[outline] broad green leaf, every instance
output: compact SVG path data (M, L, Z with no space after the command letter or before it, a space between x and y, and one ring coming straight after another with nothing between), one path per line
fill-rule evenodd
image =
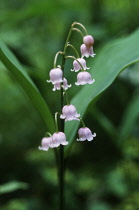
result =
M92 111L91 109L91 111L92 116L97 120L95 121L98 121L100 126L103 128L104 128L104 129L108 134L110 136L114 139L117 138L117 131L116 129L110 120L98 109L94 106Z
M71 102L71 104L75 105L77 112L81 114L81 118L84 115L86 110L89 105L93 100L96 97L112 84L112 83L120 72L130 65L138 61L139 61L139 30L137 30L137 31L126 38L119 39L107 44L96 56L92 61L92 67L90 71L91 74L96 81L93 85L86 85L82 87L80 91L75 95ZM67 138L70 143L66 148L66 153L68 149L69 150L70 145L73 140L74 139L80 122L75 121L71 123L67 122L65 128Z
M133 97L132 99L131 97L131 102L129 104L126 109L120 126L119 133L119 139L122 140L126 139L132 130L135 123L135 122L139 116L139 92L137 92Z
M24 190L28 188L28 184L23 182L13 181L0 185L0 194L10 193L20 189L23 189Z
M22 87L26 93L29 97L33 104L40 114L40 115L44 121L45 124L50 133L54 131L54 121L52 115L48 106L45 101L41 95L33 82L26 73L18 61L12 53L6 46L5 44L1 42L0 45L0 59L2 63L3 63L13 76L18 82Z

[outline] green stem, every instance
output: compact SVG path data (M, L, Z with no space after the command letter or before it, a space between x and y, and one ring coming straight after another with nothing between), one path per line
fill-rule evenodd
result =
M78 53L74 46L70 44L67 44L67 47L71 47L75 52L77 56L77 58L80 58Z
M59 199L60 197L59 203L60 201L59 206L59 210L64 210L64 146L62 145L60 145L59 156L59 188L60 186L59 191Z
M65 89L64 95L66 96L66 101L68 106L70 104L67 92Z
M80 33L82 37L83 38L84 38L84 34L78 29L76 28L72 28L73 31L76 31Z
M51 137L52 136L50 132L46 132L45 134L46 138L47 136Z
M57 133L58 131L58 125L57 118L58 112L56 112L55 115L55 129Z
M64 54L66 52L66 48L70 38L72 31L72 25L71 27L68 34L65 44L64 49ZM65 63L65 62L63 58L63 63Z
M72 25L73 28L76 24L77 25L81 26L84 31L85 31L86 35L88 35L88 33L86 29L83 24L80 23L75 21Z
M85 128L86 127L84 122L81 117L80 119L79 117L81 124L82 122L83 127Z
M60 145L59 154L59 210L64 210L64 146L62 145ZM63 97L63 88L61 88L61 110L62 110L64 102ZM64 132L64 120L61 119L61 129L60 127L61 132ZM63 55L62 68L63 69L64 69L65 59Z
M54 60L54 68L58 67L56 66L57 60L59 54L64 54L62 53L64 52L60 51L56 53Z
M64 146L62 145L60 145L59 154L59 210L64 210ZM61 87L61 111L63 107L63 90ZM64 132L64 120L61 119L61 132Z
M64 205L64 174L65 170L64 163L65 163L64 156L64 146L62 145L60 145L59 154L59 174L58 172L59 176L59 210L65 210ZM65 56L66 54L66 49L68 45L71 34L73 30L72 31L73 27L73 24L70 29L65 43L64 50L61 54L63 54L63 56L61 68L63 71L63 78L64 76L64 72L65 62L67 57ZM61 90L61 110L62 110L64 103L63 92L64 92L62 87ZM61 125L60 123L61 127L60 128L61 132L64 132L64 121L65 120L61 119ZM75 60L77 59L75 58L74 58ZM82 68L83 70L83 67Z
M60 145L59 156L59 210L64 210L64 146L62 145ZM62 63L61 68L63 71L63 78L64 76L64 72L65 60L66 60L65 56L67 45L71 35L72 31L72 27L71 27L68 34L65 44L64 49ZM61 88L61 111L62 109L64 104L63 95L63 88ZM64 132L64 120L61 119L61 129L60 127L61 132Z

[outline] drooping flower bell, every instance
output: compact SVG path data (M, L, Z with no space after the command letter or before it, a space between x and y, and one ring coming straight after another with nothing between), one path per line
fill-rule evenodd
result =
M78 119L80 116L81 115L77 113L75 106L71 105L65 105L62 110L62 114L60 116L61 119L65 119L65 121L78 120L80 119Z
M74 84L78 85L93 84L95 81L95 79L92 80L90 73L83 71L85 72L79 72L77 76L77 82Z
M58 82L54 84L54 88L52 90L54 91L62 89L61 88L61 84L62 83Z
M57 132L53 134L52 137L52 144L50 144L50 147L58 147L61 143L62 145L66 145L69 143L66 141L66 137L64 133L62 132Z
M66 137L64 133L62 132L56 132L58 133L54 133L51 137L44 137L41 142L41 146L37 147L40 149L38 150L48 151L49 148L53 148L57 147L61 144L62 145L67 145L68 143L68 141L66 141Z
M79 141L86 141L84 140L92 141L95 136L96 138L96 133L92 134L91 130L89 128L85 127L81 128L78 130L79 139L76 140Z
M61 82L58 82L54 84L54 88L52 90L54 91L62 89L61 88L62 86L64 90L66 90L71 87L71 84L69 85L68 86L67 79L64 78L63 81L63 85L61 85Z
M84 44L82 44L80 48L82 56L83 58L85 56L87 59L89 56L93 57L97 54L94 54L93 47L91 46L89 47Z
M75 72L78 72L79 70L82 69L82 66L85 71L86 69L91 69L86 66L86 62L85 59L82 58L78 58L78 59L73 61L73 67L74 67L74 69L71 69L71 71L75 71ZM81 63L81 65L79 63ZM77 60L79 60L77 61ZM80 61L78 62L78 61Z
M94 43L94 38L90 35L86 35L85 37L84 35L83 42L87 47L91 47Z
M51 70L49 74L50 78L51 79L46 81L48 82L52 82L52 84L55 84L53 85L63 82L63 78L61 77L63 77L63 73L61 69L59 68L55 68Z
M41 142L41 146L37 147L40 149L38 150L48 151L49 148L52 143L52 137L44 137Z
M63 85L62 86L64 90L66 90L72 86L70 85L72 84L68 85L67 80L65 77L63 80Z

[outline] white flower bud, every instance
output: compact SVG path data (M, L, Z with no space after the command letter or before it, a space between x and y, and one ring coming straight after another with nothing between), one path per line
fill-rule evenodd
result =
M87 47L91 47L94 43L94 38L90 35L86 35L85 37L84 35L83 42Z

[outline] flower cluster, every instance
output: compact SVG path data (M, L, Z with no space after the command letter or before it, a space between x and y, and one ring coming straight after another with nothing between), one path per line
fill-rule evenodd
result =
M79 85L91 84L95 82L95 80L91 78L91 77L90 73L86 72L85 70L91 69L86 66L86 62L84 58L83 57L84 57L88 58L89 56L94 57L95 53L94 55L93 49L94 39L91 35L87 35L83 37L83 43L85 43L81 45L80 49L82 57L77 59L73 61L73 67L74 67L71 71L79 72L77 71L82 70L82 72L78 73L77 78L77 82L74 84Z
M66 145L69 143L66 141L66 137L64 133L62 132L56 132L58 133L54 133L51 137L45 137L42 139L41 146L39 146L39 150L48 151L49 148L53 148L57 147L61 144L62 145Z
M82 55L83 58L84 56L88 58L89 56L94 57L95 55L93 50L94 38L90 35L86 35L85 37L84 35L83 41L84 45L83 43L80 48Z
M66 94L66 98L67 104L62 106L61 109L61 113L59 113L60 117L61 120L70 121L74 120L81 121L83 127L78 130L78 134L79 138L78 137L77 141L86 141L84 140L92 141L95 136L96 138L96 133L92 134L91 130L85 126L84 122L83 121L80 117L80 113L77 113L76 107L69 102L67 93L67 89L71 87L71 83L69 86L67 80L64 76L64 68L63 70L64 64L66 59L71 58L74 60L73 63L73 69L71 69L71 71L78 72L77 77L77 82L75 82L75 85L79 86L80 85L93 84L95 81L95 79L92 79L91 74L86 71L86 70L91 69L86 66L86 59L85 61L84 57L88 58L89 56L94 57L95 53L94 55L93 49L94 39L91 35L87 35L87 32L85 28L82 24L75 22L74 22L71 27L69 34L68 39L70 38L71 32L75 30L79 32L83 35L83 43L80 47L81 56L80 57L77 51L73 45L69 44L69 40L67 40L63 52L59 51L56 55L54 61L54 68L50 70L49 77L50 75L50 80L47 80L47 82L51 82L54 86L52 90L54 91L58 90L62 90L63 98ZM57 121L57 113L56 116L55 120L56 126L56 131L53 135L49 134L49 137L45 137L42 139L41 146L39 146L40 151L41 150L48 151L49 148L54 148L59 146L60 145L67 145L69 141L66 141L66 136L63 132L59 132ZM77 56L77 58L73 56L68 56L66 55L66 51L69 46L74 50ZM58 54L62 54L63 58L62 68L61 67L60 65L56 65ZM80 30L74 27L76 25L80 25L85 32L86 33L85 37L83 34Z

